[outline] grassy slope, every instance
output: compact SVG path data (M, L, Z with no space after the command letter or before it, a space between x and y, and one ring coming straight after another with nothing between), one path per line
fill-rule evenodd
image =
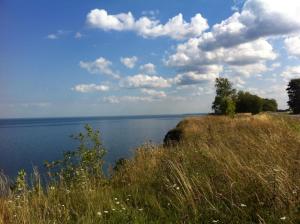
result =
M48 188L46 193L39 189L32 189L20 195L11 193L9 198L0 199L0 223L76 223L300 223L300 121L280 116L258 115L260 116L230 119L225 117L199 117L185 119L176 128L180 134L181 143L165 148L161 146L146 145L137 150L135 157L127 162L108 180L95 180L85 179L83 174L81 183L67 188L63 181Z

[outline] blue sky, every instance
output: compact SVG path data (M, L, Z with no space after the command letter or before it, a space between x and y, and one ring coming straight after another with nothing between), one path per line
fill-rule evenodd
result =
M248 0L244 1L222 0L172 0L168 1L98 0L81 1L53 0L1 0L0 5L0 84L0 117L41 117L164 114L209 112L214 95L214 81L216 77L228 77L234 84L237 89L249 91L268 98L276 98L281 108L286 108L287 97L285 91L288 79L300 77L300 14L300 3L292 0Z

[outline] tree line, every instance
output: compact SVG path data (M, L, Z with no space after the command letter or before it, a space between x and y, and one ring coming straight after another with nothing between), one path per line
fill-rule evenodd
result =
M237 113L249 113L256 114L265 111L275 112L278 111L278 105L275 99L271 99L263 98L251 93L243 91L238 91L234 89L232 83L226 78L217 78L215 84L216 90L216 94L215 99L213 103L212 108L216 114L230 115L231 116ZM286 90L288 95L289 99L287 103L289 107L290 112L294 114L300 114L300 79L291 79Z

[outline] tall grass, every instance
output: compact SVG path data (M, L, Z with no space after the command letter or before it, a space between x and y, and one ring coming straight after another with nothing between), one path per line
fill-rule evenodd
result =
M28 223L32 224L49 223L296 223L300 222L300 122L287 117L278 116L260 115L259 116L240 118L215 117L189 118L181 122L177 127L181 134L179 142L166 147L147 144L138 148L133 159L127 160L114 170L109 178L91 175L84 169L78 167L73 171L77 174L77 178L70 181L60 176L52 179L44 189L40 185L40 178L36 171L32 181L32 187L27 186L19 174L18 188L14 190L7 189L7 180L2 175L0 205L0 223Z

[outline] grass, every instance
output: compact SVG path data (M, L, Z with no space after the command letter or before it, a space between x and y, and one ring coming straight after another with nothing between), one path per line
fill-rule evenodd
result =
M78 169L74 171L78 177L75 181L68 181L63 177L53 178L45 188L40 187L40 178L36 171L32 178L32 187L28 187L20 178L18 185L19 189L13 190L7 189L7 179L2 175L0 202L0 223L26 223L30 224L59 223L239 223L300 223L300 122L296 119L282 116L258 115L250 117L231 118L214 116L188 118L179 123L176 129L180 135L180 142L168 146L152 145L147 144L138 148L133 159L124 161L108 178L95 177L87 173L85 169Z

